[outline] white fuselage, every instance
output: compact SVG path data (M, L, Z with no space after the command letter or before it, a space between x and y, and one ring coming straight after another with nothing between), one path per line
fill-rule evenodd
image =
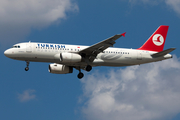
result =
M83 61L79 62L67 62L63 63L58 56L61 53L77 53L77 52L86 48L90 46L71 45L61 44L40 43L38 43L32 42L26 43L21 43L14 45L14 47L7 50L4 53L7 57L18 60L29 61L40 62L44 62L57 63L66 65L71 66L83 66L87 65L87 63ZM172 55L168 54L162 57L153 58L151 55L155 53L157 53L156 52L141 50L132 49L114 48L107 48L107 49L103 51L104 52L98 54L92 63L89 64L92 66L126 66L142 64L152 62L154 62L170 58L172 58Z

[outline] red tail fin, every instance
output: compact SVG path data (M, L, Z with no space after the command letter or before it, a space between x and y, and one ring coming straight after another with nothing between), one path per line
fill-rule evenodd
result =
M161 25L151 36L138 50L143 50L154 51L158 52L163 51L164 46L166 38L166 37L168 30L169 26Z

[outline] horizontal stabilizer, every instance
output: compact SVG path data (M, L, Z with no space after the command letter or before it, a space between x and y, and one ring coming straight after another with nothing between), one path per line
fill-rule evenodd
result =
M169 49L156 53L151 55L153 58L160 57L165 55L171 52L177 48L169 48Z

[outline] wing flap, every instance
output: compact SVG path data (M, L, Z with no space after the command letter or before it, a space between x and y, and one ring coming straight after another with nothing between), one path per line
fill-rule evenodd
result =
M153 58L160 57L161 57L171 52L177 48L169 48L169 49L156 53L151 55Z

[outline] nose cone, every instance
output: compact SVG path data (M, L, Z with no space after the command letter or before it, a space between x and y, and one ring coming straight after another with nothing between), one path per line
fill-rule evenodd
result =
M6 57L10 57L11 53L9 49L5 51L4 54Z

